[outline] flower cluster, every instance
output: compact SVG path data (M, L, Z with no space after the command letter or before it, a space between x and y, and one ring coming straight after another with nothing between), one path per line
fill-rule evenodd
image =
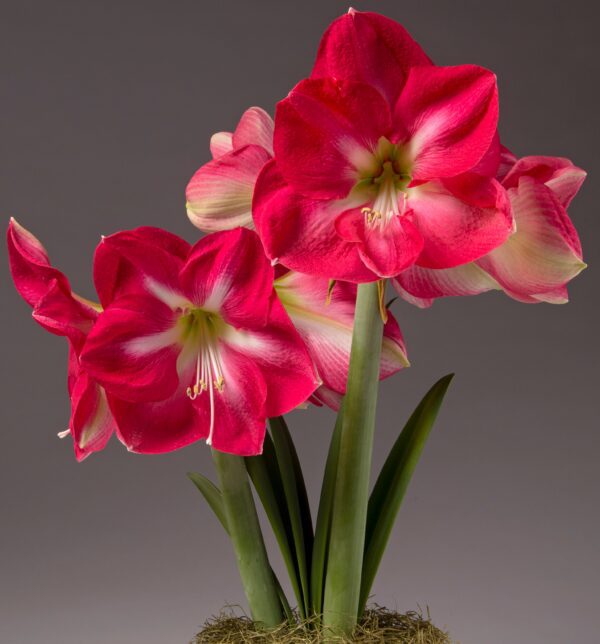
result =
M426 307L437 297L475 294L497 288L521 302L566 302L566 284L584 267L580 242L566 210L585 178L585 172L564 158L533 156L518 159L501 144L497 131L498 93L494 73L475 65L436 66L402 26L377 14L351 11L333 22L323 37L310 78L300 81L277 106L274 120L259 107L247 109L234 132L219 132L210 139L211 160L195 173L186 189L187 212L192 223L209 234L192 246L166 231L147 227L103 237L94 257L94 278L99 304L74 294L66 277L51 264L41 242L12 219L7 233L13 282L43 327L68 339L70 348L68 387L73 408L69 427L78 460L104 447L113 432L132 452L166 452L203 438L217 450L246 455L261 453L266 420L309 402L338 408L346 387L357 283L390 280L404 300ZM386 378L408 364L403 339L396 320L383 309L386 320L379 377Z

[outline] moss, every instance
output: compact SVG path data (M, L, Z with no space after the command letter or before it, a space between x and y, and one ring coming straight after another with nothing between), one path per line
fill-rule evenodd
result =
M236 615L231 609L205 622L203 629L193 640L193 644L225 644L229 643L244 644L317 644L325 641L316 629L315 620L300 622L293 625L285 624L274 630L266 632L256 627L248 617ZM375 605L368 610L355 632L353 639L349 640L340 638L338 643L358 642L412 644L452 644L450 636L433 625L428 616L416 612L398 613Z

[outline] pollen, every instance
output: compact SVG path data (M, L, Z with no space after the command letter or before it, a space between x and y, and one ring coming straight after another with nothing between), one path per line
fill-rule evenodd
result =
M384 218L381 212L368 207L363 207L360 212L365 215L368 224L372 224Z

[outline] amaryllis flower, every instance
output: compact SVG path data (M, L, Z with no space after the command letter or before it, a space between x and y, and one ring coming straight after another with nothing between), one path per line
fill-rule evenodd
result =
M255 232L242 228L206 236L192 247L180 238L158 229L142 228L109 236L99 245L95 259L95 283L104 310L86 341L82 356L83 365L104 387L124 441L131 451L153 453L173 450L203 438L217 450L244 455L258 454L262 450L266 418L286 413L306 400L319 384L306 348L277 298L273 286L273 272Z
M86 338L93 327L101 309L100 305L89 301L73 293L68 280L63 273L51 265L46 251L38 239L12 219L8 228L7 238L10 266L15 286L23 298L33 309L32 316L41 326L54 334L68 338L70 346L69 351L68 388L71 400L71 416L68 430L59 435L71 434L77 460L81 461L91 453L103 449L115 429L115 424L109 409L105 392L80 365L79 356Z
M347 282L336 282L330 293L328 279L287 270L275 280L275 288L280 300L306 345L322 383L312 398L337 410L346 391L356 296L356 286ZM389 313L383 334L380 374L381 380L409 365L401 331L393 316Z
M262 108L252 107L243 114L235 132L220 132L213 135L210 144L213 160L204 165L194 174L186 189L187 212L190 220L196 227L208 232L229 229L239 226L252 226L251 204L255 182L262 167L273 156L273 120Z
M300 82L276 108L274 138L275 159L265 165L256 184L253 207L254 222L269 258L301 272L356 282L395 276L412 264L432 268L445 268L463 264L486 254L507 239L513 224L506 193L487 169L497 155L498 98L495 75L474 65L435 67L403 28L383 16L352 11L332 24L321 44L312 77Z
M509 195L516 226L515 231L504 244L478 260L455 268L435 270L414 266L399 275L393 284L405 299L422 307L431 305L433 298L456 295L472 295L499 288L514 299L528 303L540 302L561 303L568 301L567 284L585 267L578 235L567 213L567 208L585 179L586 173L566 158L531 156L518 160L505 149L499 176Z

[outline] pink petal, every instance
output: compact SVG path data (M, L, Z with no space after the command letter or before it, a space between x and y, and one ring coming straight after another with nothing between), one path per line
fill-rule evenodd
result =
M499 181L503 181L506 176L510 171L516 162L517 158L509 149L502 145L500 145L500 164L497 172L496 179Z
M64 291L70 292L70 287L67 278L57 269L52 266L45 249L37 238L31 233L20 225L15 219L11 218L7 233L7 242L9 255L10 267L15 286L22 297L31 307L35 306L40 298L46 293L52 283L57 282Z
M369 269L382 278L393 277L415 262L423 248L423 240L419 232L413 224L409 214L392 217L388 223L382 224L369 224L360 209L353 209L343 213L335 220L336 229L341 237L350 241L359 240L359 254L362 260Z
M109 407L105 391L84 371L80 370L71 392L71 404L72 408L70 424L70 430L73 438L76 457L78 461L82 461L93 452L103 450L115 430L115 422Z
M379 92L367 84L328 78L302 80L277 107L275 122L275 133L274 146L278 165L283 176L301 194L314 198L345 198L362 174L372 171L373 153L381 136L388 134L391 121L389 106Z
M470 263L446 269L435 269L412 266L397 276L392 283L400 295L406 300L422 308L431 305L434 298L449 296L459 296L474 295L501 287L488 274L475 263Z
M251 107L243 114L237 127L233 135L232 143L235 150L247 145L258 145L268 152L269 156L273 156L273 137L274 125L273 120L268 113L258 107Z
M429 268L448 268L467 263L484 255L503 243L512 231L514 225L506 192L497 181L476 175L466 175L443 182L429 182L409 190L408 203L413 212L415 225L424 239L424 249L416 264Z
M415 181L455 176L468 171L477 165L489 148L495 135L498 117L498 97L495 75L480 67L469 65L453 67L413 67L410 71L406 84L397 102L394 113L395 125L401 138L408 139L408 154L413 163L412 176Z
M587 173L573 164L570 160L558 157L536 156L531 156L518 159L502 183L506 188L517 187L520 177L525 176L534 178L540 182L546 184L555 194L562 205L567 208L585 180Z
M377 89L393 105L402 88L409 70L411 66L431 64L428 57L405 29L398 23L379 14L368 12L359 12L352 9L347 14L335 20L329 27L322 38L317 57L312 73L312 78L331 77L368 83Z
M258 145L245 145L207 163L196 172L186 188L187 212L191 222L197 227L208 232L233 228L237 226L246 226L252 223L251 205L254 186L259 172L271 156L266 150Z
M210 141L210 149L213 159L216 159L232 151L233 149L233 134L230 132L219 132L212 135Z
M325 405L335 411L339 411L343 399L343 395L330 389L326 385L321 385L314 393L309 400L309 402L318 407Z
M539 302L544 302L554 304L566 304L569 300L568 291L566 286L562 286L550 291L532 296L533 299Z
M52 333L68 337L79 352L86 336L98 313L94 304L74 295L71 291L69 282L62 272L52 266L44 248L37 238L15 221L11 219L7 234L7 239L10 268L15 286L22 297L33 309L33 317L39 324Z
M175 451L208 436L209 425L201 416L186 394L187 382L182 384L170 397L163 401L134 403L124 401L109 395L110 407L118 424L121 441L133 452L154 454Z
M134 293L149 293L175 306L182 300L179 285L179 271L183 265L191 247L186 241L161 229L149 227L142 227L133 230L120 232L102 239L96 250L94 260L94 282L102 304L105 308L118 296Z
M118 299L100 315L86 342L81 358L81 366L112 395L130 401L155 401L167 399L178 387L176 364L181 347L178 343L183 331L176 326L178 315L158 299L142 295L129 295Z
M32 317L44 328L54 334L67 337L71 342L73 347L77 354L81 351L86 338L99 314L95 308L77 299L69 292L65 292L61 283L55 280L51 284L47 291L39 300L32 313Z
M229 346L253 361L261 373L267 388L267 395L265 403L266 416L272 417L285 414L307 400L320 383L314 371L312 360L302 339L274 293L273 293L268 324L260 330L246 331L239 330L228 333L223 341Z
M497 131L489 148L479 162L469 172L492 178L496 178L499 171L502 157L500 139Z
M516 232L500 247L479 260L478 264L501 284L504 289L512 293L526 296L548 292L564 285L584 268L578 235L565 210L551 190L531 177L522 176L516 188L511 188L509 192L516 223Z
M237 228L230 231L224 231L207 236L197 242L180 274L181 284L188 298L199 307L218 313L230 324L236 327L251 328L262 328L267 321L273 290L273 269L264 254L261 243L256 233L244 228Z
M306 345L323 385L313 395L318 399L336 410L340 395L345 393L348 371L356 297L356 286L346 282L336 282L328 303L329 280L290 271L276 281L276 290L283 305ZM400 329L390 313L384 332L381 363L380 378L386 378L408 364L405 348Z
M298 194L283 179L276 164L272 161L265 166L258 179L253 204L254 223L268 257L273 261L278 261L292 269L333 279L342 279L355 282L372 281L378 279L363 263L359 256L357 244L344 241L335 231L335 218L348 207L341 203L307 199Z

